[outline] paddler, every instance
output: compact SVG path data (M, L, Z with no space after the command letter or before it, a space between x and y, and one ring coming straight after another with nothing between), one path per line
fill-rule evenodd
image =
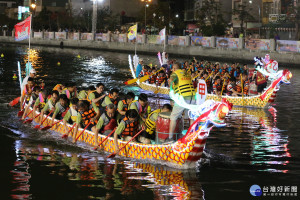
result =
M33 78L34 79L36 75L36 70L35 69L31 69L29 75L24 78L21 86L21 93L23 93L24 86L26 85L29 77Z
M104 92L104 84L100 83L99 82L96 86L96 90L90 90L94 88L90 87L89 86L89 90L87 100L95 106L99 107L99 109L101 105L104 100L104 99L106 95Z
M39 96L40 91L41 93L41 88L39 86L35 86L33 89L33 91L31 95L30 99L22 117L22 119L23 121L25 117L28 112L29 108L32 107L30 108L34 107L34 105Z
M120 119L123 119L125 116L126 112L129 108L129 106L132 102L134 100L135 96L133 92L128 92L126 95L124 100L120 100L118 103L117 110L120 115Z
M139 141L142 143L146 144L150 144L151 142L151 140L155 140L156 133L155 135L156 129L156 122L158 118L159 113L170 112L172 111L172 106L169 104L164 104L162 108L160 109L154 110L154 111L150 113L145 122L145 129L141 134L139 137Z
M56 119L61 120L65 115L66 113L69 109L69 100L66 94L60 94L59 99L60 100L56 103L54 112L52 116L52 123L50 124L53 124L55 118Z
M170 87L172 87L175 93L180 95L184 97L185 102L189 104L195 104L195 92L192 81L191 77L186 71L181 69L181 64L179 63L175 63L172 68L173 72L170 77L169 82ZM175 103L172 111L170 116L170 120L169 133L170 131L169 137L169 141L172 141L177 119L179 118L186 109ZM187 112L185 113L186 115L184 116L188 116Z
M137 78L140 74L142 70L143 66L143 59L140 58L139 61L139 63L136 68L136 76Z
M98 134L99 132L102 134L107 136L117 125L117 119L116 106L113 104L109 104L107 107L107 109L100 117L96 126L93 127L92 130L94 133L94 137L95 145L97 148L98 144Z
M138 101L134 101L130 104L129 109L133 109L137 111L143 121L145 121L148 116L149 115L151 111L151 107L148 104L148 96L146 94L142 93L141 93L138 98Z
M121 139L122 137L122 140L128 141L138 132L139 124L139 115L137 111L133 109L131 109L126 112L125 117L120 123L117 128L114 134L115 153L118 154L119 152L118 139L119 135ZM133 141L135 141L134 139Z
M30 77L29 77L27 81L27 84L25 84L23 90L22 89L22 94L20 100L20 110L24 109L23 108L23 104L24 100L27 101L28 101L30 97L33 90L34 84L35 86L34 79Z
M47 102L41 112L41 114L39 118L38 123L39 125L42 121L42 119L44 114L48 114L50 112L54 112L56 103L58 102L59 98L59 92L57 90L53 90L51 94L51 97ZM51 114L50 115L51 117Z
M35 111L37 110L39 112L43 109L48 100L48 90L44 89L44 90L41 91L43 92L40 92L38 97L35 102L33 108L33 117L35 117Z
M109 95L105 96L103 101L101 105L102 109L102 113L103 113L107 106L108 105L112 103L113 104L117 106L119 94L119 90L115 88L114 88L110 90Z
M69 131L67 125L67 123L72 124L74 124L76 121L79 114L78 108L77 105L79 103L79 99L78 98L74 98L69 102L71 102L69 107L70 107L66 114L65 115L63 119L64 129L65 127L65 133L67 133Z
M67 98L70 99L77 98L77 93L76 84L73 82L69 82L71 83L66 83L65 85L66 89L65 87L61 93L62 94L66 94Z
M62 84L58 84L54 86L56 87L53 88L53 90L57 90L59 93L60 95L62 93L65 88L66 87Z
M78 132L78 128L82 127L85 128L86 126L86 130L92 130L92 127L96 125L100 116L100 112L98 107L92 104L85 100L78 102L78 108L80 115L77 116L76 124L75 129L75 133L73 139L74 143L75 141L75 139Z

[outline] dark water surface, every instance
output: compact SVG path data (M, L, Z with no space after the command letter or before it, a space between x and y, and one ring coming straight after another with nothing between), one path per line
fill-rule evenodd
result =
M249 199L253 198L249 191L250 187L255 184L268 187L279 186L299 187L300 173L300 70L295 67L286 66L293 74L291 85L281 87L275 104L265 109L233 109L227 120L227 127L220 129L213 129L207 142L205 158L201 160L197 169L185 171L170 168L153 163L149 164L129 160L105 159L105 153L96 153L85 147L77 147L53 133L36 131L29 125L23 125L16 116L18 109L7 108L7 103L20 94L19 83L12 80L13 73L17 68L17 60L23 63L26 58L26 47L0 45L0 54L4 53L4 57L0 59L0 146L1 166L0 179L2 192L1 199L169 199ZM134 90L137 94L142 91L136 87L125 87L122 82L131 78L128 66L128 54L83 50L34 47L32 62L39 76L52 85L70 80L76 81L78 86L87 85L101 81L105 83L107 88L118 87L124 92L128 90ZM156 57L149 58L156 62ZM279 191L278 196L274 195L274 199L279 198Z

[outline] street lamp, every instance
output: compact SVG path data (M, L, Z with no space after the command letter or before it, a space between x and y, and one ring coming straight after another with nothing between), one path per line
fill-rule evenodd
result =
M260 31L261 23L260 25L261 21L260 23L261 19L261 10L260 5L257 5L259 13L259 20L258 18L259 26L259 38L260 36ZM249 0L249 3L252 4L252 0Z
M92 25L92 33L95 33L96 32L97 18L97 8L98 2L102 2L104 0L90 0L93 1L93 10Z
M146 29L146 8L150 6L149 5L148 3L151 3L152 0L142 0L140 1L145 3L145 31Z

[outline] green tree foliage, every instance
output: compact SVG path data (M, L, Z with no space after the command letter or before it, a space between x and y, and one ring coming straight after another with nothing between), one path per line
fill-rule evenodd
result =
M225 33L226 28L226 24L223 18L222 12L221 9L221 5L220 1L210 0L203 0L200 8L196 10L196 17L200 26L201 31L203 35L208 36L217 35L217 36L226 34Z
M244 33L244 23L247 23L249 21L254 19L254 18L250 13L250 11L253 9L248 6L247 7L247 2L243 2L243 4L239 4L237 9L233 9L233 13L236 17L237 18L235 19L240 21L240 25L241 33Z

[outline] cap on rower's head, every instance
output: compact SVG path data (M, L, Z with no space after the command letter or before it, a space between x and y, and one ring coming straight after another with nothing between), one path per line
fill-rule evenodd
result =
M36 73L36 70L35 69L31 69L30 72L31 73Z
M141 62L144 60L141 58L138 60Z

